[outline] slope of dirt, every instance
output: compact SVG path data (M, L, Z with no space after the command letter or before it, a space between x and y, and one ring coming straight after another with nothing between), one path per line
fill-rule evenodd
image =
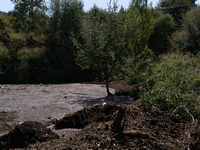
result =
M90 106L86 107L81 110L71 114L67 114L66 116L61 119L57 121L56 122L55 127L56 129L69 128L82 128L86 125L90 123L95 122L107 121L113 119L113 112L117 111L118 110L118 106L116 104L112 103L106 103L102 105Z
M28 145L33 143L40 142L48 141L52 139L57 139L60 137L55 133L51 131L52 130L46 128L42 123L29 121L18 125L12 130L7 134L4 135L0 137L0 149L18 148L22 148L28 146Z
M123 129L116 131L110 129L110 126L113 120L108 121L104 120L96 122L96 121L90 123L85 126L80 132L75 135L68 138L63 137L63 138L52 140L45 142L38 142L34 144L30 144L28 147L22 148L25 150L34 150L46 149L50 150L77 149L112 149L151 150L149 149L158 150L190 150L200 150L200 144L199 140L200 136L200 128L197 121L193 125L189 120L188 122L179 119L173 116L170 119L170 114L161 111L157 108L153 106L149 107L142 107L138 106L137 102L134 102L126 107L126 109L123 124ZM142 131L144 133L149 134L149 136L144 138L140 137L135 138L130 136L125 135L122 131L138 131ZM114 116L117 113L113 113Z

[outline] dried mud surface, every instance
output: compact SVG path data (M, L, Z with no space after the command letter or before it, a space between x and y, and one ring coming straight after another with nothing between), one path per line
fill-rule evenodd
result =
M106 93L102 91L101 94L101 88L106 88L101 84L93 86L92 84L84 84L84 90L90 87L89 94L81 93L82 97L82 103L80 103L81 100L77 97L73 99L73 103L68 99L66 89L63 96L61 90L68 87L68 85L53 85L54 87L49 88L49 92L45 95L42 90L48 90L43 87L48 87L51 85L27 85L27 90L29 86L38 86L39 89L28 90L27 95L31 95L30 92L43 93L44 99L42 105L35 102L36 107L35 108L39 114L37 122L32 118L36 117L32 114L30 122L27 116L20 116L20 109L22 112L26 105L27 110L32 109L34 102L34 98L22 108L18 108L14 105L12 109L1 101L0 109L2 109L0 114L1 122L1 126L5 125L4 129L10 132L0 137L0 149L31 150L39 150L43 149L47 150L88 149L114 149L153 150L157 149L168 150L174 149L179 150L200 150L200 128L197 121L194 123L176 118L176 112L171 118L169 114L164 112L153 106L145 107L138 106L137 100L130 103L129 102L134 99L122 97L105 97ZM112 130L110 126L117 114L119 105L123 105L125 108L125 112L121 130ZM137 138L125 135L123 131L137 131L149 134L148 138L137 137ZM63 103L51 106L51 110L44 109L49 105L44 105L44 102L51 104L52 100L55 104L54 93L62 96L57 100ZM13 146L11 141L18 138L23 139L15 146ZM17 101L20 92L11 97ZM65 104L62 100L63 98L71 105L72 109L70 109L70 105ZM6 91L0 95L0 99L2 100L2 94L6 99ZM78 88L82 88L82 84L78 84ZM63 113L58 109L64 108ZM95 90L99 97L93 93ZM70 84L71 88L75 85L74 84ZM20 124L19 121L26 121ZM17 125L13 125L12 123L18 123ZM114 83L119 86L120 83ZM14 85L18 87L22 85ZM76 105L80 107L75 108ZM46 96L49 94L51 97ZM58 114L54 113L55 110ZM76 92L80 94L80 91ZM6 110L3 109L5 106ZM122 83L120 89L123 85ZM47 111L46 116L45 111ZM44 112L42 113L43 108Z

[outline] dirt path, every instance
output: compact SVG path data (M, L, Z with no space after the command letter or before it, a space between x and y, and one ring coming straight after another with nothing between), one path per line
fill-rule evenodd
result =
M14 85L8 85L0 84L0 135L1 135L13 128L15 124L25 121L38 121L44 123L54 118L58 119L62 118L66 114L74 112L81 109L86 106L101 104L104 102L114 102L118 104L123 104L131 101L134 98L130 98L121 96L106 97L106 89L104 85L98 84L81 84L75 83L77 84L51 84L45 85L47 84L32 85L28 84ZM112 94L116 91L114 89L110 89Z

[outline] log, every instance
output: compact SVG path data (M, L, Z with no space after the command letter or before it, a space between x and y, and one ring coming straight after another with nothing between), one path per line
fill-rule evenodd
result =
M137 130L132 130L130 131L123 131L124 135L128 136L132 138L142 138L146 139L150 138L149 133L147 133Z

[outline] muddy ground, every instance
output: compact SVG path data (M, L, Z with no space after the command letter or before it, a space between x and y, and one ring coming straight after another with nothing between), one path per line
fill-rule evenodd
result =
M119 149L148 150L162 149L200 150L200 128L197 121L193 122L190 120L182 120L176 117L176 112L171 118L169 113L166 113L153 106L145 107L138 106L137 101L133 101L133 98L121 96L106 97L105 88L105 84L73 84L51 85L1 85L0 98L0 124L1 130L0 145L0 149L18 149L39 150L44 149L48 150L83 149ZM123 105L125 112L123 121L120 130L114 130L110 127L118 112L119 105ZM117 90L118 96L121 93L126 93L128 89L135 88L126 85L121 82L116 82L109 86L116 88L110 90L114 94ZM124 134L124 131L138 131L149 135L146 137L140 136L129 136Z
M74 112L83 108L84 107L94 105L101 104L105 102L116 102L117 104L121 104L129 102L133 100L133 98L121 96L106 97L106 91L105 84L101 83L102 84L87 84L89 83L81 84L77 83L73 84L41 84L36 85L25 84L17 85L11 85L0 84L0 135L1 135L7 132L11 129L17 124L21 122L28 121L38 121L44 124L48 121L54 119L59 119L68 114ZM118 81L114 83L110 83L111 86L120 89L123 83ZM111 88L110 91L114 94L116 90Z

